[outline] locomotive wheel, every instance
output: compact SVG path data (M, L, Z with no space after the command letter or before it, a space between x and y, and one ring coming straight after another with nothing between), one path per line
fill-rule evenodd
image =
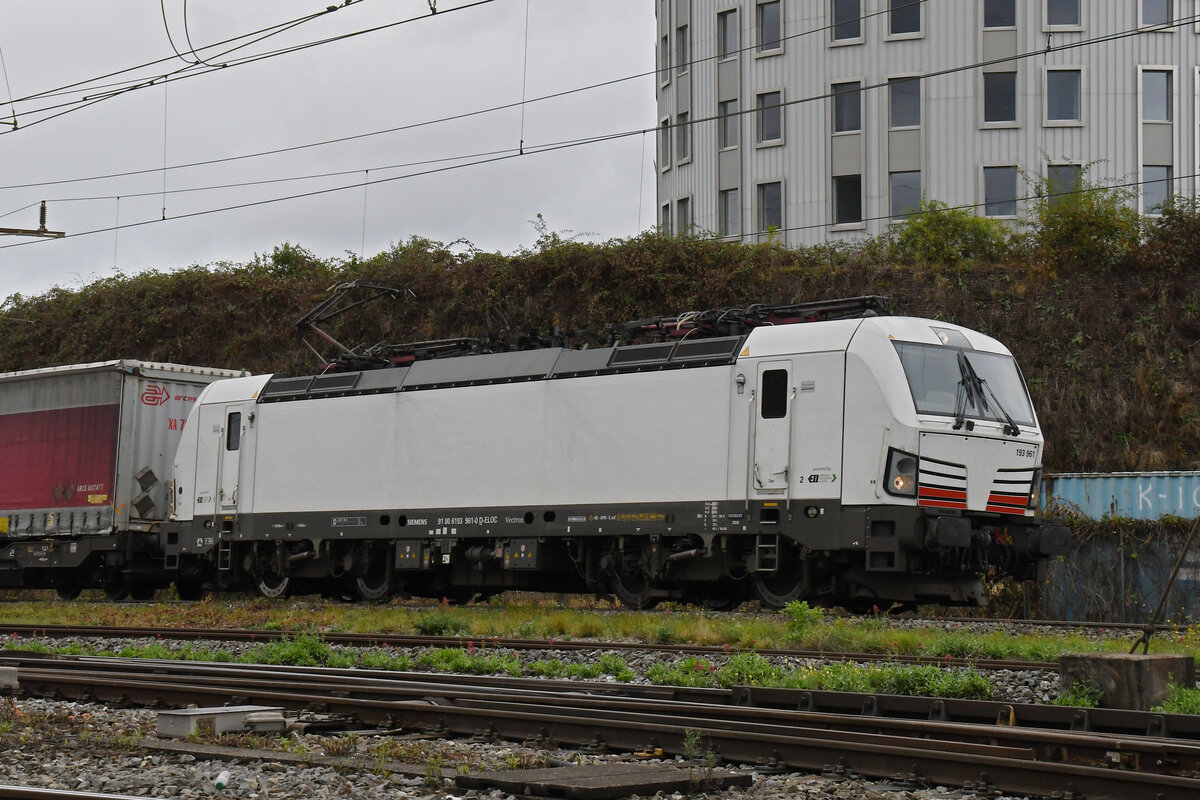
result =
M176 592L180 600L185 601L196 601L202 599L204 595L203 582L201 578L182 578L175 581Z
M790 602L804 598L806 588L803 579L797 575L792 575L782 572L775 573L761 573L754 575L751 582L753 597L759 600L765 608L782 609Z
M292 580L290 576L276 574L268 572L259 575L256 584L256 588L260 596L270 599L284 598L290 595Z
M393 571L390 548L385 548L369 554L374 557L368 561L366 569L360 574L353 576L351 583L351 589L356 599L371 602L384 600L392 593L393 583Z
M611 589L620 604L630 609L641 610L653 608L659 603L659 598L650 595L651 585L640 572L635 574L619 574L612 577Z
M127 592L130 599L137 602L145 602L151 600L154 596L156 591L156 587L149 585L138 585L129 586Z

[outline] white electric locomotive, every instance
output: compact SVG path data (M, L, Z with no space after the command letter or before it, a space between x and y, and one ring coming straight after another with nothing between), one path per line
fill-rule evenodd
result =
M704 328L685 316L661 326L665 341L578 350L557 347L411 361L407 366L294 377L264 375L218 381L204 389L186 425L174 465L172 514L160 533L166 561L181 587L250 585L269 598L303 590L378 598L397 592L462 600L509 589L609 593L633 608L675 598L723 608L751 597L778 608L795 599L854 607L900 603L982 604L980 577L991 569L1030 579L1048 556L1068 551L1068 529L1034 516L1044 441L1020 371L1006 347L986 335L950 323L877 314L873 297L790 317L818 320L784 325L779 315L758 315L756 325Z

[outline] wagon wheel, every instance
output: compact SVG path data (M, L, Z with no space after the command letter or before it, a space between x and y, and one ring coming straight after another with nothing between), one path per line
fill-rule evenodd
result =
M641 570L631 571L615 574L611 581L611 590L621 605L631 609L642 610L653 608L658 604L660 598L652 596L653 586Z
M63 576L56 588L56 592L59 598L66 601L71 601L77 599L80 595L84 587L84 583L83 579L73 573L69 573Z
M786 570L781 570L774 573L756 573L751 580L751 584L753 597L759 600L764 607L774 609L784 609L790 602L802 599L807 595L807 588L802 576Z
M129 594L129 586L123 575L117 574L108 576L104 579L101 587L106 597L113 602L118 602L127 598Z

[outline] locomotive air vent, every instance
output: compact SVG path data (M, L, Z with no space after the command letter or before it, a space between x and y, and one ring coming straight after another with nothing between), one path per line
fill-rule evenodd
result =
M288 397L302 394L307 391L313 378L309 376L295 378L283 377L272 378L263 389L260 396L263 399L270 399Z
M610 366L646 365L667 363L675 346L674 343L654 343L656 344L634 345L616 348L609 362Z
M338 373L316 376L312 381L309 392L314 393L321 393L343 391L347 391L354 388L361 374L359 371L349 373Z
M712 360L727 363L732 361L739 350L743 337L739 336L707 339L699 339L692 341L680 341L671 357L671 362L689 362L701 360L706 361Z

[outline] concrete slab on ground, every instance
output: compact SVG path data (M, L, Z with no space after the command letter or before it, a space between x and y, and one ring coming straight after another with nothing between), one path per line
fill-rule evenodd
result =
M1064 654L1059 658L1063 693L1077 684L1090 686L1100 691L1099 707L1147 711L1163 702L1175 686L1190 688L1195 687L1196 677L1195 663L1191 656L1166 654L1085 653L1081 654Z

